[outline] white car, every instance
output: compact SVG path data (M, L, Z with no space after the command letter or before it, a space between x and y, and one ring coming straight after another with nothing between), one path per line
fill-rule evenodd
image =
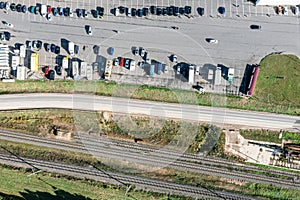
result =
M119 8L115 8L114 10L114 14L115 16L119 16L120 13Z
M47 13L46 18L48 21L52 21L52 14L48 14Z
M9 23L5 21L4 20L3 24L8 27L11 28L13 28L13 24Z
M207 40L210 44L211 43L217 44L218 42L218 40L212 38L208 38Z

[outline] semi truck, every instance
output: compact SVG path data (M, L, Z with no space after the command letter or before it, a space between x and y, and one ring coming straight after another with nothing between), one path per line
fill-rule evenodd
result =
M189 84L193 84L194 82L195 69L196 68L192 65L189 66L189 71L188 82Z
M158 75L160 75L162 71L162 63L160 62L158 62L157 67L157 71Z
M221 85L221 81L222 75L221 69L218 67L217 66L215 73L214 81L214 85Z
M69 40L68 46L68 50L70 55L73 56L74 56L74 43L70 41Z
M151 64L150 67L149 75L152 77L154 76L155 66L154 64Z
M62 60L62 68L67 69L69 68L69 58L66 56L64 56Z
M104 75L106 80L109 80L111 76L112 66L112 60L107 60L106 63L105 67L105 71Z
M79 64L77 60L73 60L75 61L72 61L72 75L74 80L78 80L79 78Z
M20 52L20 56L21 58L25 58L26 54L26 48L24 44L22 44L22 46L21 44L19 48Z
M38 53L32 53L31 55L30 64L30 68L32 72L37 72L38 70L38 61L39 57Z

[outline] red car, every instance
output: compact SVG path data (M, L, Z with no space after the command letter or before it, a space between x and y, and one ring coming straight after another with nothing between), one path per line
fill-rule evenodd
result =
M50 70L50 68L51 67L48 66L44 67L45 76L46 75L48 75Z
M48 5L47 8L47 13L50 14L52 13L52 7Z
M124 67L124 63L125 59L123 57L119 57L119 65L120 67Z

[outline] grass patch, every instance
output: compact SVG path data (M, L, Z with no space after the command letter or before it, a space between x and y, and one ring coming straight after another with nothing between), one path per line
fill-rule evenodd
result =
M271 55L262 60L260 74L257 83L256 90L253 98L247 99L229 95L211 94L212 93L199 94L193 91L189 91L177 89L169 89L143 85L119 84L113 82L95 81L76 81L56 80L58 81L36 80L17 81L14 83L0 83L0 94L27 93L90 93L98 95L110 96L127 97L138 99L165 102L200 105L218 107L223 107L239 109L261 111L278 113L296 115L300 115L300 102L298 97L300 96L300 84L298 80L300 72L299 67L299 59L291 55Z
M125 187L120 187L89 180L82 180L56 174L42 172L37 175L31 176L27 176L32 173L23 169L19 170L2 166L0 166L0 174L1 172L0 181L0 199L17 199L15 200L27 199L35 200L42 199L46 200L59 199L87 200L96 199L102 199L106 200L113 199L124 199L124 196L126 189ZM170 199L174 200L185 199L192 199L190 198L173 196L155 193L132 190L129 191L126 199L144 199L151 200L156 199L163 200Z
M287 168L280 167L268 165L254 163L248 162L250 163L246 163L252 165L257 166L262 169L268 169L266 170L271 169L285 171L291 172L294 173L299 173L300 175L300 171L295 169L295 170Z
M260 141L276 143L281 144L282 139L279 139L279 134L281 133L277 131L273 131L261 129L250 130L248 129L246 130L240 130L240 134L246 139Z

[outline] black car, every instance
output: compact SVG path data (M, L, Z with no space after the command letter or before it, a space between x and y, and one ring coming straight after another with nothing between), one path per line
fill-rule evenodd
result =
M63 8L64 17L65 16L69 16L69 9L67 8Z
M10 5L10 9L13 11L17 10L16 9L16 7L15 3L13 3Z
M38 40L37 43L36 47L37 49L41 49L42 45L42 41Z
M21 8L22 10L22 5L20 4L19 3L16 7L17 12L21 12L22 11Z
M99 6L95 9L97 9L98 13L100 16L104 16L104 7L99 7Z
M156 6L150 6L150 13L152 14L156 14L157 8Z
M55 48L55 54L60 54L60 48L61 47L57 46Z
M185 6L184 10L185 8L185 14L191 14L191 6Z
M157 8L156 13L158 15L162 15L162 9L161 8Z
M46 43L44 45L46 51L49 52L50 52L50 44Z
M202 16L204 15L204 8L200 7L198 7L197 10L199 15Z
M55 78L55 71L53 70L49 70L48 75L49 80L54 80Z
M135 8L131 8L131 14L133 17L137 15L137 10Z
M126 9L124 8L126 7L120 6L119 8L119 12L120 14L124 14Z
M79 46L78 45L74 45L74 53L77 54L79 53Z
M64 15L64 9L60 7L57 7L58 13L61 17L62 16Z
M57 16L58 12L57 8L53 7L52 10L53 16Z
M162 10L162 14L165 15L169 14L168 13L167 8L163 8Z
M179 7L174 7L173 14L174 16L178 16L179 14Z
M137 11L137 15L140 17L144 16L143 15L143 10L142 9L138 9Z
M185 9L182 7L179 8L179 13L182 14L184 14L185 13Z
M251 25L250 28L253 29L261 29L261 26L259 25Z
M171 7L167 7L168 16L169 15L173 15L173 8Z
M54 54L56 46L55 44L51 44L51 52L53 52Z
M40 11L40 6L36 6L35 9L34 13L35 11L35 14L38 14Z
M92 8L91 13L94 18L98 18L99 17L98 13L99 12L95 10L93 9Z
M55 67L55 70L57 75L61 75L62 73L62 67L58 65Z
M77 15L79 18L82 17L82 9L77 9L76 12L77 10Z
M143 8L143 14L144 16L148 16L149 14L149 8Z
M25 13L27 12L27 8L26 5L23 5L22 8L22 12Z

